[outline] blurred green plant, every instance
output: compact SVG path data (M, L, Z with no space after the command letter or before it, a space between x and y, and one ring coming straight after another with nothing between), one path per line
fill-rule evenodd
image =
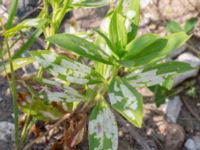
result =
M51 76L34 76L30 78L20 80L27 89L28 93L20 93L18 103L21 110L36 119L48 121L55 121L61 118L67 114L70 114L72 123L77 125L74 130L66 134L70 137L64 137L69 140L65 144L66 148L71 148L81 142L80 137L84 134L88 112L89 114L88 137L90 150L100 150L105 149L118 150L118 132L117 123L113 111L118 112L130 122L137 127L142 127L143 111L143 97L136 89L146 87L154 89L157 85L168 89L172 88L172 79L176 76L193 68L187 63L172 61L167 61L166 57L174 50L183 45L190 37L183 32L176 33L163 37L156 34L146 34L139 37L136 36L140 20L140 0L120 0L115 9L111 8L108 12L103 21L100 29L95 31L95 40L92 42L73 34L57 34L61 22L66 12L78 7L97 7L105 5L112 1L104 1L100 0L92 1L87 0L79 1L45 0L43 9L38 18L26 20L16 26L2 33L4 37L14 37L19 30L27 31L34 27L41 31L44 35L47 42L46 50L40 50L31 52L31 57L27 58L19 58L12 60L14 67L10 68L5 64L2 74L6 75L6 72L12 72L36 60L42 67L44 72L48 72ZM57 45L68 52L70 51L79 59L71 59L63 55L58 54L52 50L52 44ZM15 54L16 58L20 56L27 48L27 47ZM75 123L73 122L77 116L81 118ZM50 13L48 8L49 4L52 8L52 13ZM83 63L85 59L89 63Z
M174 21L169 21L167 22L167 26L166 26L168 30L172 33L180 32L184 32L188 34L191 34L193 31L197 23L197 18L195 17L187 20L186 21L183 27L178 23Z

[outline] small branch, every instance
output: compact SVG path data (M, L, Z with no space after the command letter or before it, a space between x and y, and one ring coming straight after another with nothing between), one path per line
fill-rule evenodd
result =
M192 107L188 104L187 100L183 98L181 98L181 99L186 107L192 115L193 116L199 121L200 121L200 118L198 114L196 114Z
M189 50L196 54L199 58L200 56L200 51L193 46L189 45L191 44L186 43L186 46L188 49Z

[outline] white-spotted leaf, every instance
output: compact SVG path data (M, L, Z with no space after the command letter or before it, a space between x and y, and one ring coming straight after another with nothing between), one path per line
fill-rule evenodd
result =
M104 101L101 101L101 102L97 104L90 115L89 122L89 138L88 136L89 142L89 149L92 150L117 150L118 146L118 130L116 121L114 116L112 112L108 106Z
M168 62L159 64L155 64L150 67L148 67L143 70L139 72L133 72L126 76L125 78L129 83L131 86L136 87L143 87L147 86L148 87L153 86L159 84L161 85L164 84L167 79L175 76L184 72L188 71L192 69L192 66L189 64L183 62L173 61L172 62Z
M36 51L38 52L33 52L31 53L38 63L40 64L49 72L55 77L59 79L63 82L65 82L67 81L71 83L82 84L90 84L100 82L102 81L102 77L97 73L89 67L85 65L75 61L70 60L57 54L53 52L47 51Z
M52 80L44 79L43 77L42 82L43 86L42 87L38 92L38 96L42 99L45 99L49 101L50 102L54 102L52 101L59 102L79 102L84 100L84 98L78 91L71 87L61 83L57 81L55 80L57 79Z
M120 79L121 78L116 78L114 79L113 79L109 87L109 96L112 107L122 115L130 122L134 125L138 127L141 127L142 125L143 111L143 99L141 95L132 87L126 82L125 81Z

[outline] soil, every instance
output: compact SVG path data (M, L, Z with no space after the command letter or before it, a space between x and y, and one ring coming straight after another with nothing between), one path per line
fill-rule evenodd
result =
M176 123L169 122L162 109L162 105L159 109L155 105L153 95L144 89L139 91L144 95L144 106L145 110L144 115L143 127L140 129L135 128L122 118L117 115L117 119L119 127L119 150L148 150L144 147L147 146L151 150L184 150L184 144L187 138L197 135L200 135L200 77L198 73L197 77L190 79L178 86L181 87L186 87L186 84L193 82L194 84L190 87L184 90L179 93L183 104L181 111ZM166 0L163 4L157 0L157 3L152 4L142 11L142 19L139 34L151 32L163 34L167 33L164 27L165 19L175 20L183 24L186 19L196 16L199 16L198 7L200 5L198 0L192 0L189 4L187 0L176 1ZM93 28L97 28L100 24L101 20L108 9L108 7L103 8L83 10L83 9L74 11L68 22L76 21L78 27L82 30L87 30ZM4 121L13 122L13 118L12 101L9 90L7 80L0 76L0 99L3 99L0 102L0 121ZM56 141L53 138L49 139L47 137L42 139L31 147L30 150L47 150L51 148L51 144ZM14 143L10 140L6 141L0 141L0 150L14 150ZM199 38L200 32L200 21L195 30L193 41L195 43L195 47L200 49ZM83 140L81 144L77 146L76 150L88 150L88 144L87 140ZM195 90L195 94L191 95L187 94L192 86ZM29 143L35 138L32 134L26 142ZM67 25L63 22L63 28ZM38 46L37 43L34 48L35 50ZM61 133L57 133L58 138Z

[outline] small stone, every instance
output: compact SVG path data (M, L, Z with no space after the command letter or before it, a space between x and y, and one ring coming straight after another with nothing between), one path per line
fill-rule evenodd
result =
M9 138L13 139L11 140L14 141L14 128L15 128L13 123L8 122L4 121L3 121L1 122L0 123L0 134L1 132L0 136L0 140L3 141L8 141Z
M175 60L179 61L184 62L191 64L191 66L196 67L196 68L181 74L181 75L175 78L174 81L173 87L174 87L181 83L185 80L189 78L191 78L197 76L199 70L200 64L200 59L192 54L188 52L186 52L182 54Z
M164 139L165 143L165 147L166 149L175 150L180 149L183 143L185 138L185 134L184 130L180 125L172 123L167 123L163 124L162 128L159 129L160 130L162 129L162 131L160 131Z
M191 66L196 67L200 67L200 59L192 54L193 53L186 52L182 54L176 59L179 61L185 62L191 64Z
M174 97L173 99L167 100L167 103L165 104L164 111L165 112L168 119L170 121L174 123L176 123L176 121L179 115L182 105L182 103L179 96Z
M194 140L191 138L187 139L187 140L184 145L187 150L197 150L197 148L196 148Z

